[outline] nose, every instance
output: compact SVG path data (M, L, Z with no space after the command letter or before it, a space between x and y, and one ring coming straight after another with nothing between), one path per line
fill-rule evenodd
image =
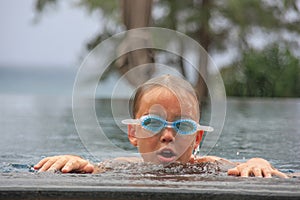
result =
M161 134L160 141L163 143L167 143L174 142L175 140L175 136L176 134L174 130L172 129L174 128L169 128L167 127L163 129Z

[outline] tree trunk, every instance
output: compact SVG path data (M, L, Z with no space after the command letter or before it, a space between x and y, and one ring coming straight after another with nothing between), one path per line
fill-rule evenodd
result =
M121 74L125 76L132 85L137 86L148 80L154 72L154 52L150 49L140 49L132 51L130 50L141 46L150 42L149 37L145 31L141 31L131 35L127 34L125 38L122 42L119 47L119 54L120 58L115 62ZM127 30L138 28L147 27L149 26L151 20L152 0L122 0L123 21L125 26ZM131 73L126 73L133 68L136 69ZM143 67L135 68L135 67L143 65Z
M200 12L202 12L202 14L203 18L202 18L200 23L201 23L198 35L200 43L207 52L211 42L211 38L209 34L209 20L210 18L211 0L202 0L199 6L200 6ZM207 97L208 93L208 89L206 84L208 72L208 57L207 53L204 52L200 52L199 69L201 75L199 74L198 80L195 87L198 94L199 100L203 100Z

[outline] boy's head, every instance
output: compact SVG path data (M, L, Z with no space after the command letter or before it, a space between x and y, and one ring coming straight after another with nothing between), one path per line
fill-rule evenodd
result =
M179 77L169 75L166 75L151 79L140 86L136 91L133 101L131 111L132 117L135 118L141 103L142 96L146 93L152 91L156 89L167 89L167 90L175 95L182 105L186 104L190 104L190 106L194 106L196 103L196 109L194 110L196 113L195 117L199 118L197 120L200 118L199 103L197 96L194 89L191 85L190 83Z
M189 162L193 151L201 142L203 131L196 131L186 135L178 133L175 126L182 126L186 121L184 120L191 120L198 123L200 116L198 100L193 88L188 82L178 77L167 75L152 79L140 86L137 90L133 101L132 112L134 118L139 119L144 116L153 116L158 117L161 121L172 122L177 121L176 125L172 123L155 133L144 128L140 125L128 125L128 137L132 145L137 146L145 162L160 163L167 163L178 162L185 163Z

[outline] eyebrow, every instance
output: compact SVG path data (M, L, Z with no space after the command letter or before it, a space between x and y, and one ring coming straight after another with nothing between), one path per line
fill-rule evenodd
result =
M182 116L177 116L173 119L175 120L184 119L189 119L193 120L193 118L189 116L185 115L180 115Z

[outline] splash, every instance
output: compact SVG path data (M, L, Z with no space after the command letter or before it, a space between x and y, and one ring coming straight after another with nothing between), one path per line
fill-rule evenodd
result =
M107 172L111 173L137 175L153 175L157 176L168 175L177 175L200 174L205 174L203 175L212 174L218 175L218 174L226 172L226 167L217 162L213 162L195 163L194 164L188 163L187 164L173 163L166 166L142 162L136 162L132 163L128 162L112 161L106 161L99 164L100 168L101 168L101 172Z

